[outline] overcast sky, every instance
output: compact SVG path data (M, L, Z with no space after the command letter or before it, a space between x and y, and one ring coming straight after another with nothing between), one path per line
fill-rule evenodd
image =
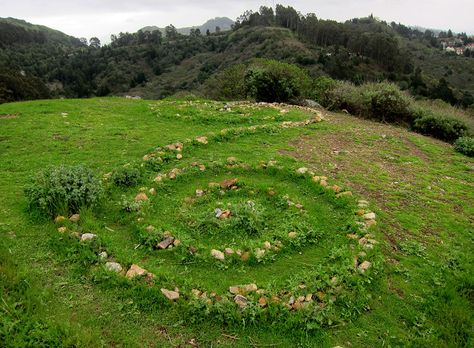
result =
M467 32L474 35L474 0L333 0L299 0L286 2L266 0L255 1L247 0L202 0L198 1L184 0L173 1L165 0L12 0L0 0L0 17L11 17L24 19L35 24L42 24L77 37L88 37L97 36L104 40L112 34L126 31L133 32L145 26L152 25L163 27L169 24L179 27L203 24L207 19L219 16L234 19L248 9L257 10L260 5L272 6L277 3L291 6L304 14L313 12L320 18L342 21L350 18L366 16L372 13L383 20L400 22L409 25L416 25L429 28L450 29L456 32Z

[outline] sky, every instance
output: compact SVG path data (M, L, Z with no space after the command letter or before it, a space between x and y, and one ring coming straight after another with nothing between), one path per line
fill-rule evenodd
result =
M111 34L122 32L134 32L145 26L154 25L161 27L172 24L178 27L200 25L210 18L219 17L228 17L234 20L246 10L258 10L260 5L273 6L278 3L291 6L304 14L312 12L319 18L343 21L351 18L368 16L372 13L377 17L389 22L393 21L405 24L437 29L451 29L455 32L466 32L474 35L474 0L350 0L310 0L282 1L262 0L258 1L246 0L201 0L197 1L185 0L174 1L164 0L15 0L0 0L0 17L12 17L22 19L32 23L44 25L76 37L98 37L103 41L107 42Z

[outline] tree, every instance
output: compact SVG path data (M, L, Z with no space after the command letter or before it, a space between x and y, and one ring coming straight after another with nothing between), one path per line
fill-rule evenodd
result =
M99 39L97 37L94 37L90 38L89 42L89 46L93 48L97 49L101 47L101 43Z
M172 40L177 38L178 34L177 29L171 24L165 27L165 35L167 39L171 39Z

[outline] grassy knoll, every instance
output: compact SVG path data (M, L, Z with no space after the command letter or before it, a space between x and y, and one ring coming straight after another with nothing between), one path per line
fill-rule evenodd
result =
M61 100L6 104L0 106L0 282L1 297L0 344L9 346L156 346L246 347L250 346L313 347L418 346L452 347L473 345L473 301L474 161L455 152L450 145L400 129L337 114L326 114L324 122L295 127L278 127L283 121L300 122L314 116L303 109L236 106L222 112L223 103L201 101L139 101L114 98L83 100ZM115 172L126 163L142 169L140 183L128 188L114 186L111 179L105 179L106 199L98 209L81 211L80 223L61 223L72 232L97 234L96 240L84 243L68 233L60 234L54 221L36 218L27 212L23 190L45 166L84 164L101 175ZM364 274L354 269L354 256L363 248L345 235L361 233L354 212L358 198L370 201L367 209L376 212L378 225L369 229L378 244L372 249L363 249L372 266ZM154 285L107 271L96 253L103 251L126 268L135 263L155 274ZM250 303L242 310L226 299L229 286L251 283L264 290L269 304L257 305L260 296L245 294ZM302 166L346 190L351 190L355 197L341 197L311 179L311 175L295 173ZM307 308L290 308L270 303L270 294L277 294L282 302L301 295L314 294ZM163 151L164 162L143 160L144 155L158 156L159 147L180 141L184 143L181 160L176 159L177 152ZM221 262L210 256L210 250L228 247L250 253L245 261L233 254ZM153 247L165 237L168 230L182 245L161 251ZM211 188L208 183L232 178L238 178L235 189ZM180 300L171 303L159 289L180 289ZM168 174L174 169L181 169L175 180L156 181L157 173ZM140 192L148 194L149 200L136 210L134 197ZM233 212L228 220L214 218L216 208ZM266 240L273 245L261 258L256 256ZM191 296L191 289L206 291L211 299ZM223 135L220 130L245 127L245 131ZM204 134L210 142L206 145L192 140ZM190 245L199 251L194 254L189 252Z

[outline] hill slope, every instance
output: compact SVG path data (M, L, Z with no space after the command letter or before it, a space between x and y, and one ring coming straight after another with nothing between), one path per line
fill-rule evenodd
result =
M299 122L315 115L315 111L284 106L235 104L226 112L223 104L209 101L139 101L115 98L81 100L60 100L4 104L0 106L0 175L4 178L0 185L0 235L3 242L0 252L0 287L4 301L0 323L2 346L18 346L23 344L104 346L186 345L243 347L262 345L297 346L379 346L381 341L390 346L469 346L473 340L472 295L474 285L471 250L474 209L474 161L455 152L450 145L400 129L339 114L324 113L325 121L306 125ZM23 188L45 165L85 165L104 175L127 164L142 164L144 154L182 139L182 151L149 168L141 184L127 189L109 186L103 209L81 211L79 223L34 220L25 210ZM296 237L307 232L306 220L317 232L314 244L300 238L293 250L290 239L284 239L282 252L267 251L274 259L240 261L233 259L225 262L189 255L189 249L156 250L147 246L155 232L148 225L180 235L182 245L194 244L200 251L215 246L222 240L237 244L256 238L258 248L266 249L259 238L269 236L259 226L272 221L275 210L283 214L289 209L288 223L297 223ZM280 308L269 300L276 288L290 286L290 294L313 293L310 318L325 318L301 331L294 326L305 322L305 310L296 306L290 311L283 309L271 325L264 320L270 313L262 303L239 309L232 301L216 309L208 304L221 301L209 294L213 291L229 299L228 286L254 283L265 289L269 308ZM368 228L371 235L354 241L347 233L346 219L354 219L343 207L359 209L352 201L364 197L377 217L377 225ZM134 262L155 274L154 284L109 273L96 253L107 249L109 259L128 267ZM233 211L229 223L241 214L257 225L243 224L235 234L228 234L229 224L213 238L216 225L228 223L213 216L217 207ZM328 178L329 183L353 192L354 197L336 198L334 192L293 171L301 166ZM150 199L139 213L121 211L122 204L131 204L137 192L146 192ZM214 194L208 183L238 177L236 189ZM371 264L365 274L354 270L354 259L345 257L362 250ZM178 285L181 299L172 304L164 297L159 288L174 289ZM176 180L151 181L158 173L168 173L174 168L182 168ZM252 201L260 216L235 206L239 201ZM209 297L193 303L192 287L208 291ZM87 232L97 234L96 242L79 242L75 236ZM257 226L258 235L244 234L242 227ZM198 141L185 142L207 133L208 145ZM243 293L249 301L254 301L255 293ZM190 225L196 219L207 225ZM151 186L160 194L147 193ZM66 233L57 232L64 223ZM284 128L274 126L286 120ZM300 284L303 276L313 275ZM257 128L269 124L272 128Z
M182 28L177 28L177 32L184 35L189 35L192 28L193 29L199 29L202 34L205 34L209 30L210 33L215 33L218 26L220 30L225 31L230 30L234 22L234 21L227 17L215 17L217 18L210 19L203 24L199 26L186 27ZM146 26L139 30L144 31L152 31L159 30L164 33L164 28L160 28L156 26Z

